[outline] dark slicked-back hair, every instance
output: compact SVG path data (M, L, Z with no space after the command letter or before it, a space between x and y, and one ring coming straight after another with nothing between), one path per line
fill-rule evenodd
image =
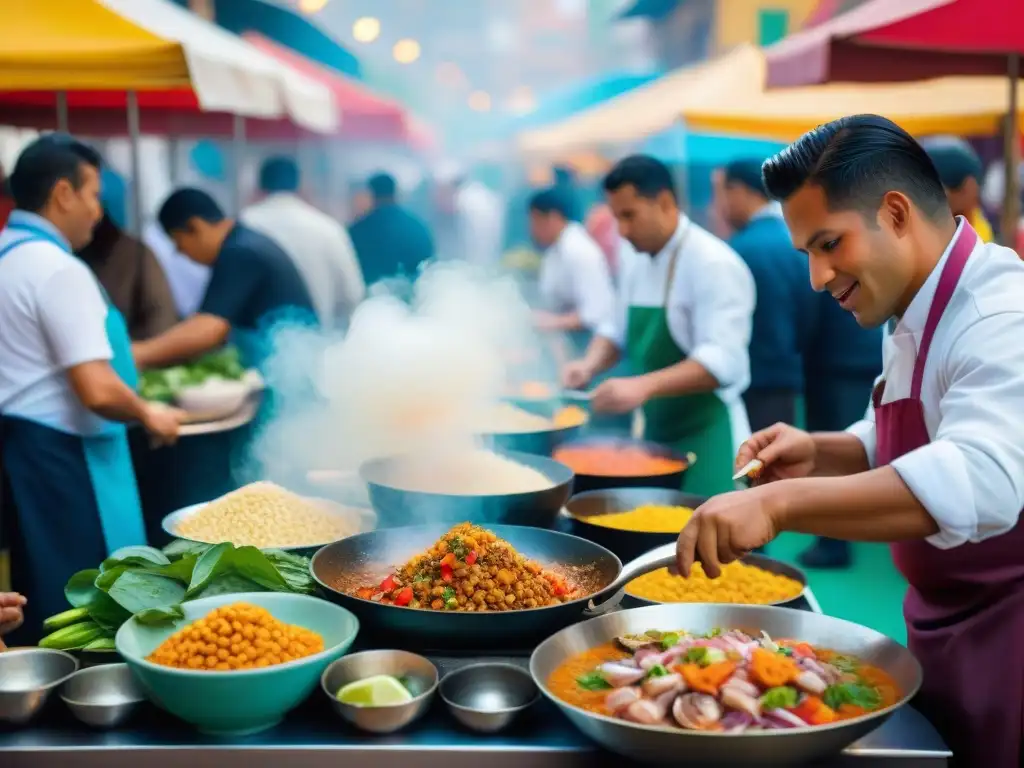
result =
M224 212L214 199L208 193L195 188L185 187L175 191L164 201L158 213L159 223L166 233L170 234L176 231L183 231L187 229L191 219L196 218L211 223L219 223L226 218Z
M663 191L669 192L674 200L678 200L670 169L665 164L653 157L646 155L632 155L619 161L606 176L603 183L604 191L611 193L630 185L635 188L639 196L649 199L654 199Z
M53 133L42 136L31 143L22 151L8 180L9 189L17 207L26 211L37 213L45 207L55 186L60 180L67 179L76 191L83 183L82 168L87 165L99 170L102 164L100 154L89 146L64 133Z
M367 185L372 197L376 201L386 201L395 200L397 193L397 184L396 180L392 175L385 173L377 173L369 178Z
M761 171L762 161L755 159L739 159L730 162L725 166L723 176L726 184L739 184L760 195L766 197Z
M873 218L885 193L896 190L903 193L930 218L937 220L950 214L944 190L934 165L921 145L898 125L883 117L868 114L844 117L815 128L763 164L762 173L765 189L773 199L784 201L807 183L822 187L831 210L853 209Z
M259 174L259 188L265 193L277 193L296 192L300 185L300 171L297 163L291 158L284 156L274 156L266 159L261 166Z
M564 190L557 187L551 187L534 193L530 198L528 204L528 209L544 214L557 213L566 219L570 219L571 207L571 202L567 197Z

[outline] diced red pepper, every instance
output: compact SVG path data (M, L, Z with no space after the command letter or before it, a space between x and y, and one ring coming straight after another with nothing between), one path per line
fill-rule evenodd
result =
M800 643L796 643L789 646L795 656L800 657L804 657L815 658L815 653L813 647L809 644L801 641Z
M834 721L836 716L834 711L823 702L820 698L812 696L808 696L796 707L789 710L795 715L811 725L823 725Z
M413 591L411 587L407 586L400 590L394 598L394 605L399 606L405 606L409 604L413 597Z
M374 593L373 589L368 587L364 587L357 590L357 597L364 599L370 599Z
M553 592L555 596L563 596L569 593L568 586L564 583L558 582L554 586Z
M442 558L440 562L442 566L453 566L457 559L454 553L449 552Z
M477 560L477 555L476 551L471 551L466 558L466 564L472 566Z
M396 585L394 575L390 575L381 582L380 587L381 592L389 593L395 589Z
M442 564L440 569L441 575L442 580L450 583L453 579L453 570L450 565Z

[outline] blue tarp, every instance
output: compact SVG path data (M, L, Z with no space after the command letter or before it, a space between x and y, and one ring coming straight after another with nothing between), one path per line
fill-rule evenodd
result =
M668 17L676 8L681 0L635 0L632 4L619 14L618 18L622 19L643 18L658 20Z
M647 139L643 146L642 151L670 163L677 163L683 161L689 164L700 164L714 166L720 166L737 159L765 159L784 148L786 144L773 141L736 136L694 133L677 126Z
M253 31L347 76L361 79L360 61L350 52L308 19L284 7L259 0L217 0L215 7L216 20L219 25L236 34ZM175 0L180 6L188 7L188 0Z

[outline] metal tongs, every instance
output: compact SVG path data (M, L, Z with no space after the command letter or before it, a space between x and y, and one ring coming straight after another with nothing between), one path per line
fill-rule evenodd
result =
M743 481L748 484L759 477L764 467L764 463L761 460L755 459L746 464L743 468L733 475L733 482Z

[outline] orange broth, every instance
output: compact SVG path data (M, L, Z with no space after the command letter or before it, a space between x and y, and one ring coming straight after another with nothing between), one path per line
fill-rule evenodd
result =
M548 686L553 694L566 703L592 713L611 716L604 704L609 690L587 690L577 684L577 678L594 671L602 663L630 658L632 654L619 647L614 641L596 647L572 657L556 669L549 678ZM899 688L895 680L882 669L858 660L859 666L856 674L867 684L875 687L881 698L880 710L893 705L900 700ZM868 710L845 703L836 713L836 720L847 720L867 714ZM814 652L819 660L826 662L840 654L834 651L815 648ZM781 644L797 644L782 641Z
M638 447L627 446L621 447L599 446L568 446L555 450L554 459L567 465L577 474L599 476L639 477L671 474L685 469L686 465L683 461L654 455Z

